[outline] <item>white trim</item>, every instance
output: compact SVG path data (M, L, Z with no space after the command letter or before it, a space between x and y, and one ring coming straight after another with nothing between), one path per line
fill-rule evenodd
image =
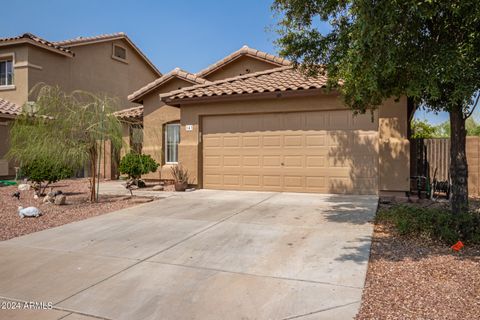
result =
M14 89L16 89L16 86L14 85L0 85L0 91L16 90Z
M181 128L180 123L176 122L172 122L174 123L168 123L164 125L165 129L164 146L165 164L168 165L173 165L178 164L179 155L178 154L178 146L180 142L180 130ZM178 138L177 151L176 158L177 156L177 161L175 162L167 161L168 155L168 132L167 127L170 126L177 126L178 128Z
M4 85L0 85L0 89L3 90L14 90L16 89L15 82L15 61L16 63L15 56L15 52L7 52L9 53L0 54L0 61L3 60L9 60L3 58L11 58L12 60L12 84Z

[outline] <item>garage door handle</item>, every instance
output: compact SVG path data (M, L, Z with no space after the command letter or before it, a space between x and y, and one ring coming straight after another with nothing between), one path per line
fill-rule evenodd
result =
M284 163L282 161L281 166L284 166Z

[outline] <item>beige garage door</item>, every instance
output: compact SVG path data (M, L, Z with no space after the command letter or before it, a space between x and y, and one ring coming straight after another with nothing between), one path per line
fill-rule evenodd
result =
M377 192L378 142L377 122L372 123L370 114L354 117L351 111L345 110L304 112L246 115L208 116L203 118L203 188L215 189L277 191L333 193L346 193L373 194Z

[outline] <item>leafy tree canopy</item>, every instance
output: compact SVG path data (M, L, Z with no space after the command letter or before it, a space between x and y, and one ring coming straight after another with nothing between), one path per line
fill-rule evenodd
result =
M328 86L339 91L347 104L356 112L364 112L369 108L379 106L386 98L408 96L418 105L424 105L435 111L446 111L450 112L451 138L450 162L452 182L451 212L459 213L468 209L468 167L466 157L466 137L465 120L468 116L480 86L480 7L477 0L381 0L275 0L273 7L280 15L279 26L281 54L294 61L310 74L324 73L328 74ZM317 28L318 19L329 22L331 29L323 35Z
M281 54L302 65L309 73L324 72L328 73L330 87L336 87L339 82L343 84L339 89L343 94L346 103L355 109L364 112L366 108L379 105L385 98L407 95L435 110L449 110L460 107L465 113L480 85L480 7L477 0L460 0L446 1L442 0L368 1L352 0L348 1L330 0L275 0L273 8L282 15L279 24ZM316 27L318 19L329 22L331 29L327 34L322 34Z

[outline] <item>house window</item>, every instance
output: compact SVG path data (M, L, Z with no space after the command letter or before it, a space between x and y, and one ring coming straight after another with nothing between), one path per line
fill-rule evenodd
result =
M165 163L178 163L178 145L180 141L180 123L176 123L172 124L165 124Z
M13 58L0 58L0 86L8 86L13 85Z
M128 59L127 58L127 54L126 49L120 46L116 45L114 45L113 48L113 53L114 57L124 60Z

